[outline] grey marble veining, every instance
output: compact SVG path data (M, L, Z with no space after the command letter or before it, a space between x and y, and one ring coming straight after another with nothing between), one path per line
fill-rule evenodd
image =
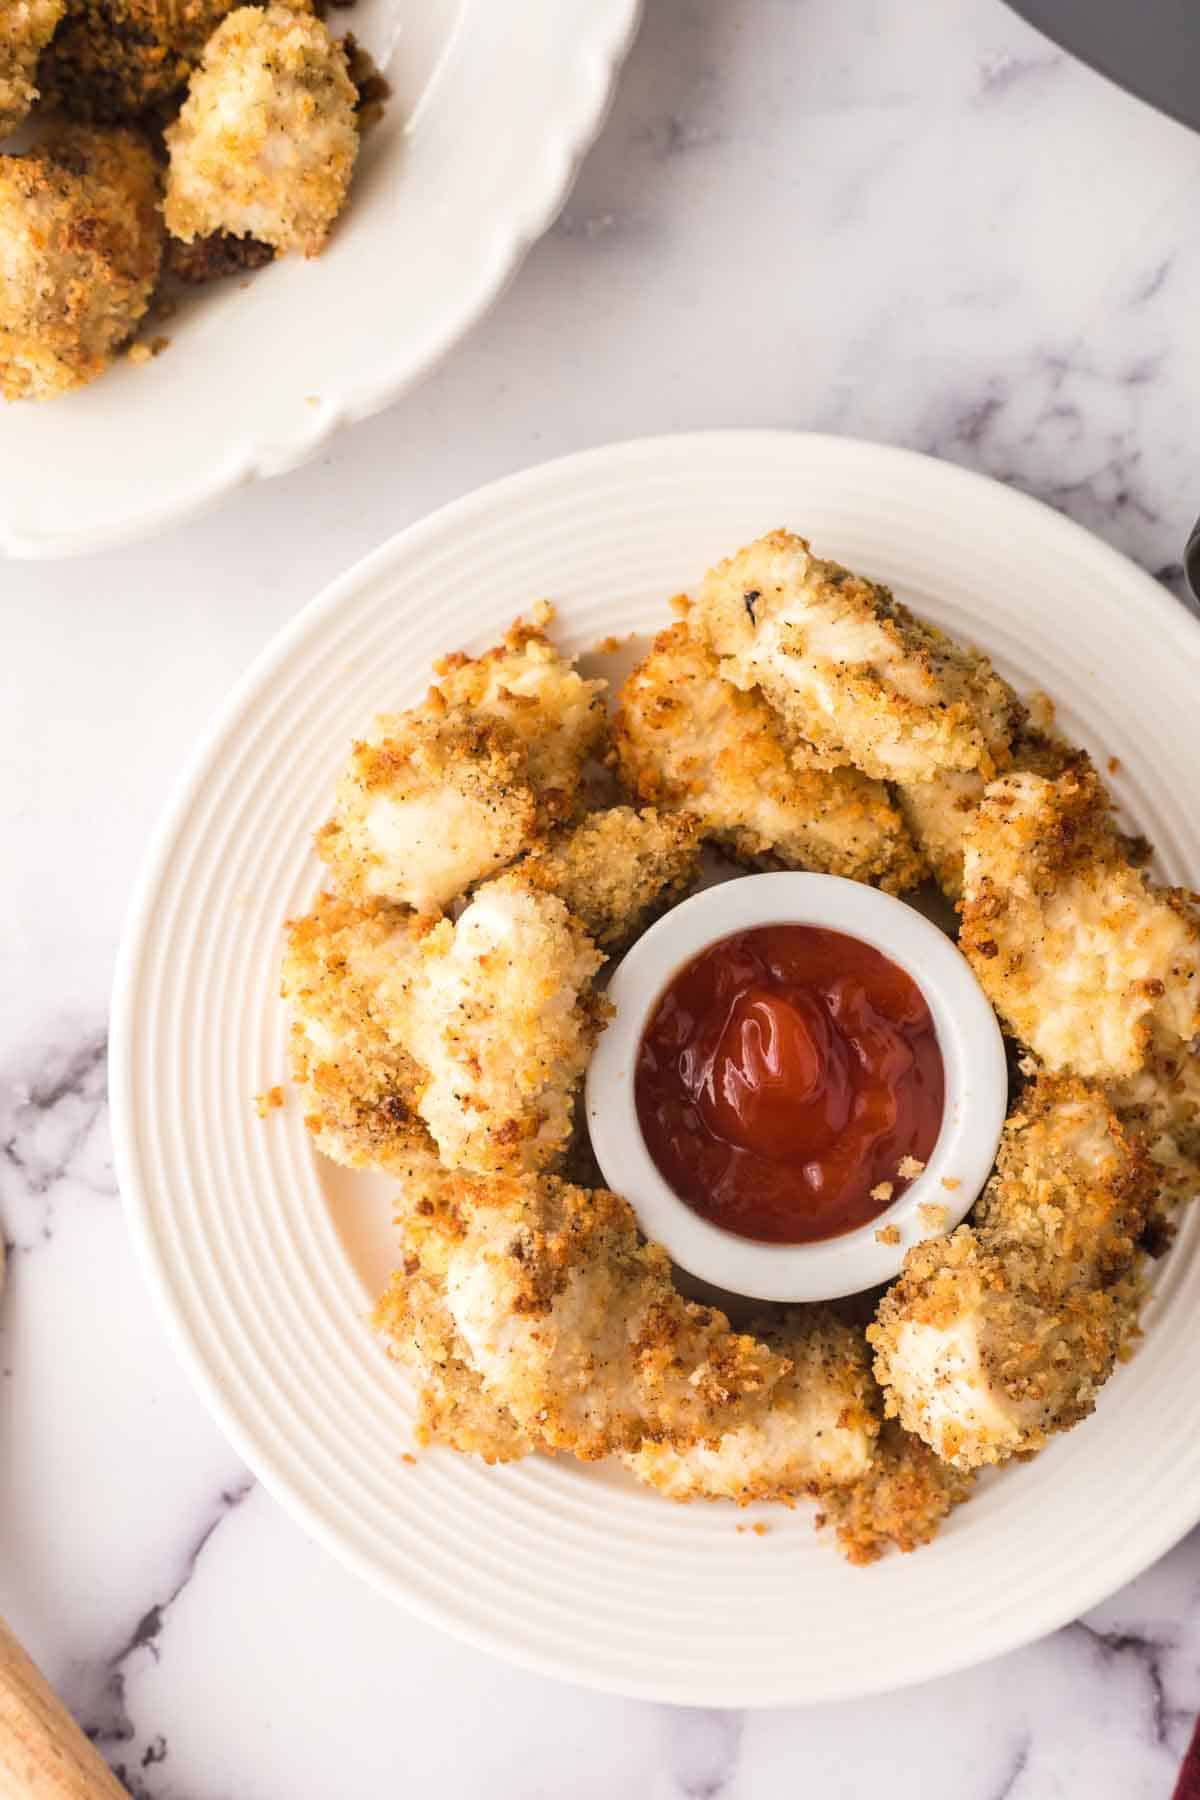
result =
M996 0L743 0L652 0L610 117L559 220L489 318L403 405L338 440L312 468L234 498L221 513L160 541L67 566L0 567L0 788L5 876L0 898L0 1220L11 1261L0 1326L0 1606L140 1800L348 1800L382 1791L493 1800L783 1800L891 1794L901 1800L1166 1800L1200 1702L1200 1536L1194 1536L1083 1621L998 1663L872 1703L760 1715L672 1710L583 1693L487 1661L383 1603L312 1545L249 1477L190 1392L152 1310L121 1224L103 1093L107 998L120 924L146 834L205 719L252 655L309 594L398 527L484 480L556 453L644 432L739 424L801 426L901 442L976 468L1050 501L1177 587L1183 539L1200 502L1200 360L1193 300L1200 278L1200 142L1052 49Z

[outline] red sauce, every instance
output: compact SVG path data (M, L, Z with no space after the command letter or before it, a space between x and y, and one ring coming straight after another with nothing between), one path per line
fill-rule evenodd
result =
M744 1237L780 1243L810 1242L839 1235L877 1218L908 1185L897 1173L904 1156L927 1162L939 1135L944 1103L944 1069L928 1005L914 981L891 960L858 939L817 927L782 924L737 933L710 947L682 970L662 994L642 1039L634 1081L638 1117L650 1155L672 1189L701 1216ZM875 1200L870 1190L890 1181L892 1196Z

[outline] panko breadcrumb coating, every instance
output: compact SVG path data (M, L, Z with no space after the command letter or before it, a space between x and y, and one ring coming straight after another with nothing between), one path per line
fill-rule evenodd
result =
M902 1274L880 1303L876 1323L868 1329L889 1411L947 1461L965 1470L1033 1452L1089 1414L1136 1319L1138 1244L1156 1202L1159 1178L1140 1138L1123 1127L1101 1088L1070 1077L1040 1077L1022 1096L1004 1129L996 1170L980 1201L973 1226L960 1226L949 1238L923 1243L907 1253Z
M777 1322L754 1325L754 1336L791 1362L793 1368L747 1409L746 1417L713 1443L699 1441L678 1449L669 1442L646 1441L625 1460L628 1468L639 1479L673 1500L726 1499L740 1503L784 1501L823 1493L862 1477L871 1460L878 1423L873 1404L877 1399L864 1336L826 1308L810 1307L789 1309Z
M912 614L887 589L812 555L806 540L781 529L759 539L710 571L702 584L693 623L721 662L721 673L746 691L758 686L794 729L832 764L848 762L880 780L921 781L944 769L979 770L987 778L1007 766L1009 741L1020 711L1014 695L981 654L966 650Z
M642 1241L630 1206L606 1190L583 1191L553 1176L485 1177L444 1173L427 1175L420 1195L409 1189L404 1210L406 1265L395 1275L381 1323L388 1329L397 1304L406 1317L404 1294L416 1283L444 1296L445 1307L487 1392L540 1448L570 1452L585 1461L636 1448L647 1438L684 1445L720 1435L789 1370L790 1363L750 1336L734 1332L721 1311L686 1301L674 1289L667 1253Z
M514 1461L537 1447L536 1441L519 1427L510 1412L488 1394L446 1304L443 1259L422 1256L406 1248L403 1267L393 1277L373 1314L373 1323L386 1340L389 1353L413 1375L418 1385L418 1439L423 1442L439 1442L489 1463ZM417 1164L404 1176L397 1223L404 1239L413 1216L421 1206L432 1217L433 1203L427 1196L438 1193L446 1178L435 1173L427 1164Z
M318 255L346 198L359 145L356 111L358 96L349 74L346 54L319 19L279 4L262 9L246 5L230 13L208 40L201 65L192 75L182 113L165 134L170 159L164 212L169 232L186 243L218 232L258 240L280 251Z
M453 715L469 714L498 721L510 729L524 745L529 759L529 779L537 794L543 823L560 823L571 818L577 809L585 764L603 754L607 730L604 679L585 679L548 638L545 627L554 619L554 608L544 601L533 608L529 619L516 619L500 643L475 659L458 652L439 660L434 669L439 679L434 693Z
M1142 1134L1158 1172L1160 1184L1158 1210L1151 1222L1152 1247L1157 1255L1171 1240L1178 1208L1200 1195L1200 1053L1194 1050L1153 1048L1143 1069L1109 1087L1109 1097L1123 1123Z
M0 392L9 400L48 398L95 380L132 335L149 306L162 259L163 233L158 209L158 171L148 146L134 133L69 127L27 154L0 156Z
M47 100L79 121L113 123L132 122L170 101L184 86L201 57L206 42L237 0L69 0L66 16L42 67Z
M424 1077L414 1060L395 1038L388 1010L389 984L418 957L418 938L408 913L383 905L362 907L330 894L321 894L311 912L289 924L280 988L289 1008L291 1075L303 1089L306 1123L320 1150L342 1165L408 1175L414 1160L437 1160L434 1144L416 1110Z
M941 772L925 782L896 784L896 801L940 888L949 899L957 901L962 895L964 845L968 827L988 784L979 770ZM1012 744L1012 770L1029 771L1054 780L1082 755L1054 733L1028 724L1017 727Z
M517 619L500 643L477 659L453 654L436 665L440 679L423 703L400 714L380 716L366 741L355 745L339 785L335 814L318 836L318 852L331 868L340 891L360 897L379 896L437 913L475 884L541 843L550 828L575 816L585 765L602 751L606 733L604 681L585 681L544 634L553 609L543 605L529 621Z
M6 0L0 11L0 139L15 131L29 113L38 97L36 81L39 57L52 37L64 11L65 0Z
M613 732L621 777L639 799L662 808L683 807L699 818L704 834L740 860L837 874L899 892L918 883L924 872L921 860L884 786L848 767L818 769L791 743L781 720L757 691L744 692L722 678L716 659L682 620L661 634L622 686Z
M681 898L696 883L700 869L700 830L698 820L685 813L659 813L650 807L640 812L620 806L590 814L579 824L559 834L545 850L534 854L521 865L524 875L558 895L596 943L607 949L625 943Z
M607 1009L590 984L604 959L558 897L539 889L517 871L483 884L456 922L444 919L422 936L415 965L405 968L387 989L384 1003L397 1035L423 1071L418 1108L447 1167L491 1171L545 1168L564 1151L572 1135L574 1097Z
M341 893L366 899L383 898L435 915L471 886L508 865L538 837L538 800L528 780L528 761L523 747L502 722L440 713L426 708L378 718L368 739L355 744L339 782L334 816L317 835L317 851L330 869Z
M991 784L969 823L965 840L963 922L960 943L988 997L1005 1023L1047 1068L1103 1078L1130 1076L1142 1066L1152 1042L1168 1047L1190 1041L1200 1030L1200 915L1186 891L1156 887L1131 864L1111 820L1108 798L1095 772L1085 762L1052 781L1031 773L1016 773Z
M832 1526L841 1552L852 1564L863 1566L875 1561L892 1546L907 1554L930 1542L951 1510L969 1499L975 1478L973 1471L960 1471L941 1461L924 1443L893 1420L885 1421L869 1464L857 1481L832 1490L825 1498L818 1526Z

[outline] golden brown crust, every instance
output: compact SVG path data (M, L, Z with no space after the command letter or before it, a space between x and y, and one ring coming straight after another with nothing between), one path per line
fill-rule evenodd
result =
M957 902L962 896L964 847L967 830L988 784L979 770L967 771L944 771L924 782L896 784L896 801L941 890L950 899ZM1027 722L1016 729L1012 744L1012 769L1031 772L1054 779L1078 760L1087 760L1052 731L1045 731Z
M433 1270L423 1267L419 1255L406 1247L402 1266L392 1277L371 1321L386 1341L389 1354L415 1376L418 1396L418 1441L444 1443L463 1454L473 1455L490 1464L518 1459L541 1446L518 1426L510 1411L487 1393L446 1305L444 1284ZM397 1221L404 1242L405 1223L424 1190L420 1175L410 1170L403 1187Z
M25 155L0 156L0 230L5 238L5 281L0 287L0 392L9 400L46 398L86 384L101 374L133 333L148 308L161 265L163 241L157 166L146 144L132 132L66 127Z
M477 659L453 654L435 665L439 680L419 706L377 718L368 739L355 745L339 783L335 815L318 836L318 852L333 870L339 890L355 897L385 898L435 914L524 853L543 846L551 830L578 817L585 766L605 748L605 682L584 680L544 633L553 610L543 604L529 620L517 619L500 642Z
M311 912L289 923L281 990L291 1015L289 1046L292 1079L302 1087L306 1125L323 1153L346 1166L406 1174L416 1158L436 1158L435 1148L417 1110L424 1079L421 1069L394 1036L386 995L387 980L415 951L416 938L407 914L383 904L362 907L330 894L321 894Z
M817 1527L832 1526L841 1552L852 1565L868 1566L892 1548L908 1554L931 1541L950 1512L970 1498L975 1478L973 1472L961 1471L941 1461L919 1438L903 1429L894 1419L885 1421L869 1466L859 1479L826 1495Z
M621 689L613 733L621 779L640 801L664 809L685 809L698 818L705 835L741 861L834 873L901 892L923 877L924 865L884 787L851 768L814 768L811 755L792 741L786 727L757 691L743 692L721 677L716 660L683 621L659 634L646 658L633 670Z
M628 1203L603 1189L585 1191L552 1176L487 1177L441 1172L424 1175L420 1189L410 1182L404 1206L407 1262L393 1283L426 1282L444 1296L448 1312L488 1393L537 1444L588 1460L636 1448L645 1438L685 1444L717 1436L791 1366L747 1334L733 1332L722 1312L683 1300L675 1290L666 1253L642 1241Z
M6 0L0 11L0 139L7 137L23 122L38 98L37 73L39 57L52 37L64 12L64 0Z
M371 739L356 742L339 780L335 813L317 835L316 848L343 894L366 901L382 898L434 916L478 882L500 871L540 838L539 799L531 784L525 749L503 721L415 707L406 713L378 718Z
M541 822L545 827L570 821L580 810L582 780L587 763L602 756L607 745L606 681L584 678L550 640L545 628L554 618L554 608L544 601L533 608L530 617L516 619L498 644L474 658L458 651L440 659L435 666L438 702L457 715L470 714L500 721L522 743L529 762L529 778L538 796Z
M1142 1240L1151 1254L1161 1255L1173 1240L1180 1208L1200 1195L1200 1052L1191 1049L1154 1047L1141 1071L1110 1086L1109 1097L1124 1126L1142 1137L1159 1179L1159 1190Z
M526 877L558 895L598 945L608 949L624 944L685 895L700 873L700 823L687 813L660 813L649 807L640 812L621 806L589 814L578 824L561 833L521 866Z
M1102 1078L1129 1076L1141 1066L1153 1042L1188 1042L1200 1029L1200 923L1194 895L1156 886L1130 864L1112 821L1109 798L1087 759L1080 757L1056 780L1020 772L991 784L972 818L965 839L961 947L1002 1020L1047 1068Z
M163 211L169 232L186 242L220 232L272 244L279 253L319 254L345 201L358 152L358 93L350 77L346 52L317 17L287 5L247 5L230 12L207 40L200 66L191 74L184 108L164 134L170 160Z
M889 590L840 566L812 556L807 540L777 529L713 568L703 582L693 622L721 663L722 674L745 690L758 686L797 732L833 763L849 762L879 780L920 780L944 769L978 769L987 778L1008 765L1010 737L1022 711L1014 695L980 653L962 648L894 599Z
M828 1307L793 1307L777 1318L755 1321L751 1329L760 1342L789 1361L791 1369L747 1407L743 1416L713 1444L703 1440L683 1446L656 1440L645 1441L625 1461L636 1478L677 1502L725 1499L743 1506L754 1502L791 1504L799 1498L820 1496L861 1478L873 1456L880 1409L863 1333L846 1322Z
M868 1330L889 1412L948 1461L966 1469L1030 1453L1089 1414L1135 1323L1140 1296L1139 1245L1158 1196L1159 1176L1139 1136L1124 1126L1100 1087L1074 1079L1042 1076L1025 1091L1006 1123L995 1172L977 1207L974 1226L962 1225L949 1238L920 1244L907 1254L901 1276L880 1302L876 1322Z

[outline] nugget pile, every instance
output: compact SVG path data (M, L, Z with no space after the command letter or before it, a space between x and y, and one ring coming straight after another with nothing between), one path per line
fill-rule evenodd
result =
M0 140L17 130L38 107L46 127L30 150L0 154L0 237L14 248L0 294L0 392L7 400L44 399L87 384L104 372L135 335L164 269L192 281L258 265L279 253L319 254L346 199L359 145L360 107L368 82L372 101L383 86L350 40L334 41L309 0L235 6L232 0L7 0L0 23Z
M1144 851L1117 832L1103 787L1087 756L1058 737L1045 700L1023 703L983 657L915 618L883 588L813 556L805 540L780 530L718 565L655 640L614 698L554 647L544 605L481 657L449 656L420 704L378 718L351 750L317 844L332 886L289 930L281 985L290 1010L292 1071L316 1145L338 1162L395 1177L398 1265L374 1322L418 1386L422 1436L494 1463L534 1453L621 1458L633 1477L672 1499L794 1502L812 1496L852 1562L926 1543L984 1466L1031 1453L1085 1416L1135 1334L1147 1252L1161 1253L1200 1177L1200 915L1196 895L1157 887L1143 871ZM607 1009L599 979L607 961L699 881L703 847L743 866L823 870L902 894L932 877L962 913L961 943L1012 1040L1018 1080L992 1178L963 1226L914 1246L869 1325L845 1307L776 1308L744 1329L678 1293L665 1251L642 1238L628 1203L599 1185L576 1098Z

